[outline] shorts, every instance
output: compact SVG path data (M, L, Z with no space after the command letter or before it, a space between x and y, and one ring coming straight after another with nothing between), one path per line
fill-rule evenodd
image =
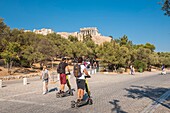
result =
M43 82L48 83L48 77L47 79L43 79Z
M78 79L76 80L77 84L77 89L83 89L84 91L85 87L85 80L83 79Z
M60 74L60 83L62 84L66 84L66 74Z

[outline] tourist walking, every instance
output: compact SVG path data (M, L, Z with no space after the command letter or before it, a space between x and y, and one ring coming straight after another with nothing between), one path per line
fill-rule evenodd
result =
M43 66L43 69L41 73L43 84L43 94L44 96L47 92L48 94L48 85L50 73L46 66Z
M133 70L134 72L133 68L134 69L132 65L130 65L130 74L133 75Z

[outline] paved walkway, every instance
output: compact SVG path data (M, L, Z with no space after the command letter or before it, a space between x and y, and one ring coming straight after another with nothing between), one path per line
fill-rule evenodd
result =
M145 85L150 85L159 86L159 80L166 81L168 76L159 76L159 72L146 72L142 73L136 73L135 75L119 74L115 75L109 74L101 74L99 73L92 75L92 78L88 80L92 92L92 96L94 100L94 105L90 106L84 106L78 110L70 108L70 101L74 100L76 99L76 95L72 97L60 98L56 98L55 95L59 87L59 83L55 77L56 84L49 84L50 92L46 95L42 95L42 81L37 77L32 78L28 78L28 84L24 86L22 80L4 81L4 87L0 89L0 111L3 113L31 113L29 112L38 113L43 113L47 112L52 113L79 113L105 113L116 112L115 109L118 111L125 111L131 113L135 113L143 111L147 112L151 107L148 106L152 104L152 100L146 97L140 100L136 99L132 99L124 95L130 95L126 93L128 92L133 88L141 86L141 87L145 88ZM75 78L72 76L70 80L72 87L76 89ZM165 111L169 112L169 109L166 107L154 106L158 109L157 111L165 110ZM167 87L170 85L165 81L164 84L160 83L162 87ZM163 95L164 91L160 94L160 98L162 94L164 98L169 95ZM142 91L142 88L141 89L138 91ZM112 87L109 86L114 86Z

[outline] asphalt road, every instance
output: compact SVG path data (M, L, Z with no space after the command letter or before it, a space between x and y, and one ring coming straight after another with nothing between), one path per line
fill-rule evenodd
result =
M165 75L161 75L157 72L147 72L140 74L139 72L135 75L124 75L120 74L116 75L106 74L102 74L98 73L94 75L91 75L92 77L88 79L89 86L92 94L93 105L88 105L78 108L71 108L71 101L76 99L76 90L73 96L61 98L56 98L56 93L59 87L59 80L54 84L49 84L49 88L50 92L46 95L42 95L42 81L37 77L28 79L29 84L23 86L22 80L5 81L3 82L4 86L3 88L0 88L0 113L166 113L170 112L170 74ZM76 89L75 78L71 77L70 81L73 86L71 87ZM57 80L55 77L55 81Z

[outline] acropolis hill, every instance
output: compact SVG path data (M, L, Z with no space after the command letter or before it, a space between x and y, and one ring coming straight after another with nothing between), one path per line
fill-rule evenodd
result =
M83 36L90 35L92 36L92 40L97 44L102 44L104 42L110 42L111 40L111 38L107 36L102 36L99 32L97 28L98 27L88 27L84 28L80 28L80 32L70 32L72 33L66 32L56 32L56 34L59 34L64 38L68 39L68 36L71 35L79 38L77 39L79 40L83 40ZM34 29L33 32L36 32L34 33L39 34L46 35L50 33L54 33L55 32L50 29L47 29L43 28L39 30ZM25 30L25 32L30 32L30 30Z

